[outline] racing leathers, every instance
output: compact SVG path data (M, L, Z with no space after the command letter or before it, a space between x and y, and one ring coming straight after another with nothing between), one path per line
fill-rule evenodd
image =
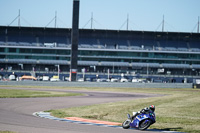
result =
M137 112L133 112L133 114L132 119L133 119L138 115L142 113L146 113L147 114L152 110L146 107L145 108Z

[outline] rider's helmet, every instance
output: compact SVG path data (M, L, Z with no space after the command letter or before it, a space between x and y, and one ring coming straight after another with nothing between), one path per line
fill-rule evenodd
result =
M154 112L155 110L155 106L154 105L150 105L149 108L150 110Z

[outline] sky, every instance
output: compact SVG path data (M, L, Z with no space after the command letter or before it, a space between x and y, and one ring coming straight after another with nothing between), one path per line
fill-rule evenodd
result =
M127 17L128 19L128 30L145 31L162 31L162 22L164 16L164 31L175 32L197 32L198 18L200 15L200 0L80 0L80 5L79 28L91 29L91 18L93 13L92 29L97 29L120 30L127 30ZM55 15L57 11L56 27L61 28L72 28L72 12L73 0L0 0L0 26L18 26L18 20L19 10L20 10L20 26L37 27L55 27Z

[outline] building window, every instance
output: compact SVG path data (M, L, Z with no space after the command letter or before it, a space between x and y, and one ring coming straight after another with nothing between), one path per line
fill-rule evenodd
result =
M9 52L15 53L16 52L16 48L9 48Z

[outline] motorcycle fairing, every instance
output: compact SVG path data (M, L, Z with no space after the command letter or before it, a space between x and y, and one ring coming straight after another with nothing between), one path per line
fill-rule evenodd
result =
M147 119L148 118L148 114L143 114L136 116L136 117L130 124L131 127L135 127L138 128L139 127L139 123L143 120Z

